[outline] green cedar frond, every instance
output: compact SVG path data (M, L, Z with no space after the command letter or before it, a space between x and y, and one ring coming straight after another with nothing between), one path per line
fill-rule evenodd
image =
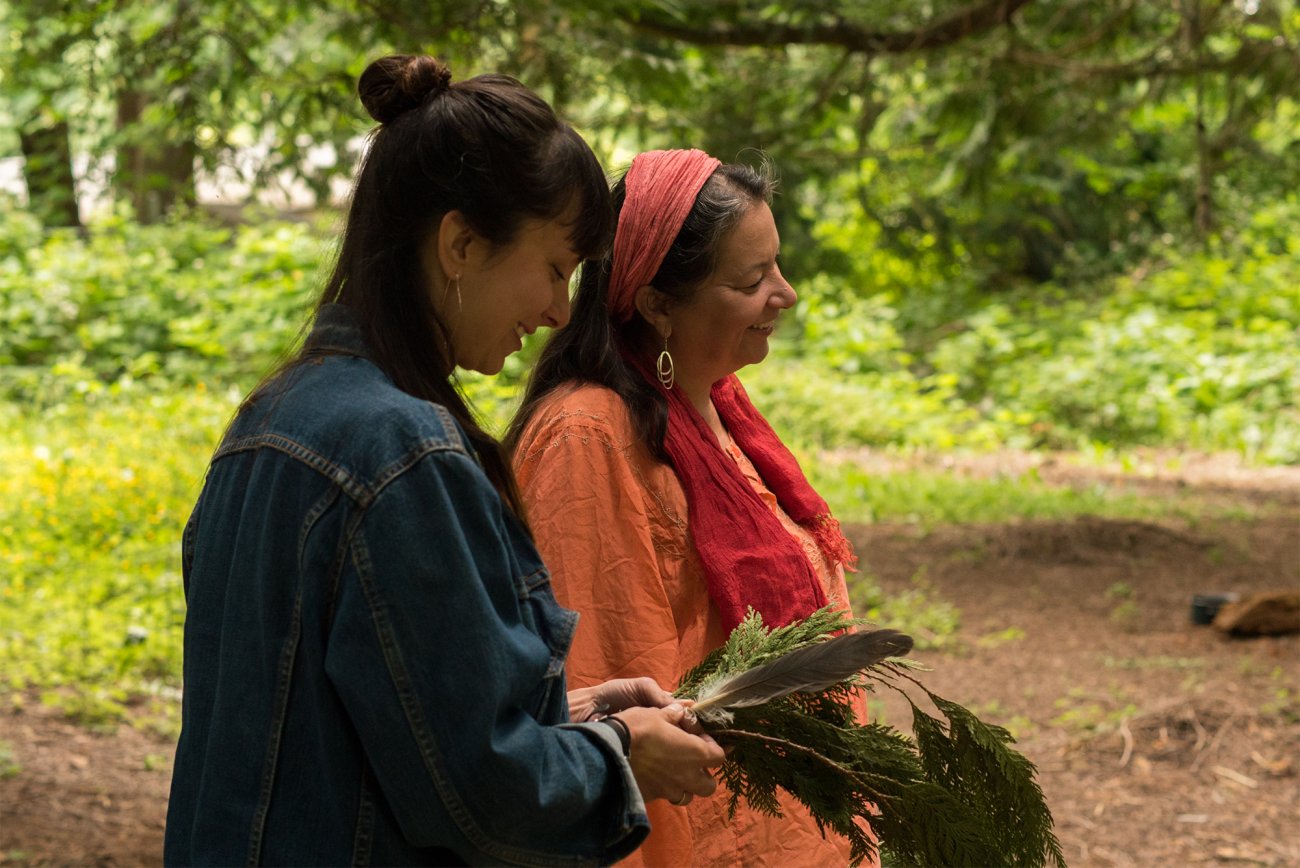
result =
M755 810L780 817L777 789L784 789L807 808L824 835L829 830L848 839L853 866L877 852L865 825L877 836L891 866L1065 864L1032 763L1009 746L1014 740L1006 729L981 722L972 712L929 691L911 674L919 668L913 661L889 660L867 668L864 674L819 692L788 695L755 707L733 709L730 723L705 726L730 751L719 773L731 792L729 808L733 813L742 801ZM864 622L827 607L798 622L769 631L752 610L724 644L688 673L677 690L678 697L695 698L710 682L750 669ZM882 723L858 724L854 704L858 689L880 686L901 692L913 707L913 739ZM943 721L921 710L901 684L903 680L920 689L941 713Z

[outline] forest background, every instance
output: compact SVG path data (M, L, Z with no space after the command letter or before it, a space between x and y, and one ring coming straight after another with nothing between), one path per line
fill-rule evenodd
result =
M0 0L0 153L16 176L0 206L0 696L15 709L35 698L92 725L122 722L175 734L183 617L177 542L212 448L242 393L298 339L329 263L347 184L369 128L353 89L367 61L391 50L436 52L459 77L504 70L538 90L581 130L612 173L643 148L696 146L729 161L771 160L779 174L783 269L801 295L771 358L743 378L845 521L984 522L1076 514L1163 516L1178 507L1093 486L1047 486L1034 470L1043 458L1131 470L1225 452L1245 467L1300 465L1300 10L1294 0L931 0L927 2L696 0L383 0L80 0ZM1016 476L967 480L925 466L882 471L877 456L1008 454L1037 456ZM498 379L463 378L484 417L499 430L539 345L532 341ZM916 599L887 601L863 577L864 600L941 643L951 610Z

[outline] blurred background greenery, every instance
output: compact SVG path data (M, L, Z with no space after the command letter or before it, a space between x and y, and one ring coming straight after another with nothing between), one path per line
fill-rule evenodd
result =
M856 520L1004 520L1022 515L1154 508L1089 492L1049 492L1032 480L961 483L932 474L891 479L825 456L868 449L900 451L1048 450L1107 456L1144 448L1234 453L1250 464L1300 464L1300 10L1294 0L935 0L919 2L848 0L499 0L307 2L303 0L0 0L0 186L0 367L0 659L10 702L38 692L90 722L132 718L174 727L183 613L177 542L213 444L241 394L298 339L332 251L342 195L369 128L352 88L368 60L388 51L428 51L448 59L457 77L504 70L538 90L585 134L612 173L642 148L696 146L733 162L770 158L779 173L783 269L802 297L770 361L744 374L757 402L798 451L841 515ZM497 379L464 378L485 419L500 429L537 348L532 342Z

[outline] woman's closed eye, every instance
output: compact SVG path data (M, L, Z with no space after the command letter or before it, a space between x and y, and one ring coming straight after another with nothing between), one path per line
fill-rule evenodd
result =
M756 291L773 270L779 266L779 252L769 265L765 266L755 266L756 271L747 272L745 277L737 284L737 288L749 292ZM752 275L753 281L748 280Z

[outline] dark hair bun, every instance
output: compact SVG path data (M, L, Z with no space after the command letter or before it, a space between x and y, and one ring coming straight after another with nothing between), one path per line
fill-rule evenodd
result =
M451 71L442 61L428 55L390 55L372 62L361 75L358 84L358 92L362 103L371 117L380 123L388 124L405 112L420 105L429 97L446 91L450 85Z

